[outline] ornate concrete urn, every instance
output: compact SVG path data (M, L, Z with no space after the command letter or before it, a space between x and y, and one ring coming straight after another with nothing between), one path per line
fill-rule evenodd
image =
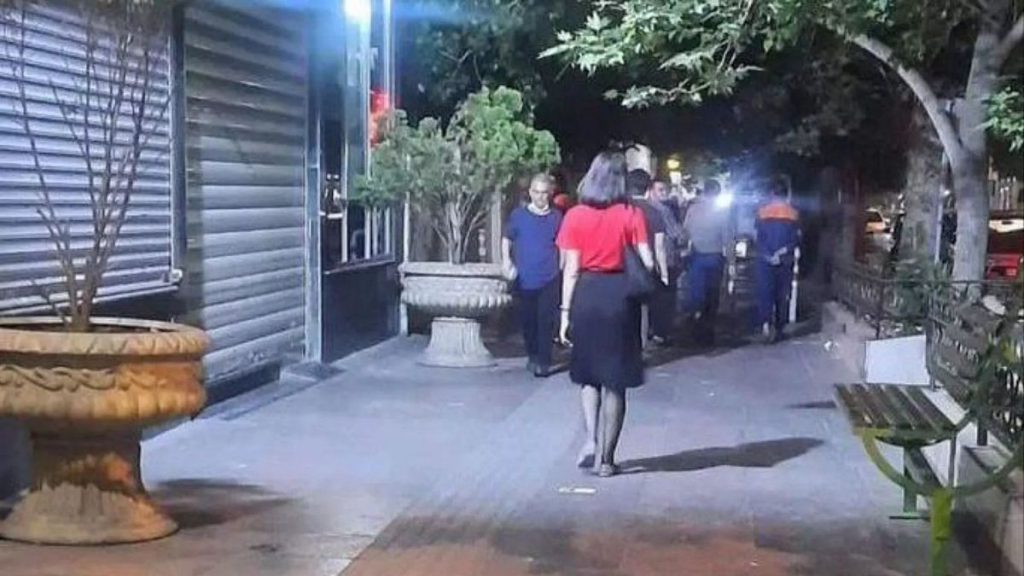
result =
M403 290L402 299L404 303L433 317L429 344L420 361L423 365L445 367L484 367L493 365L495 361L481 340L480 319L511 304L511 296L498 264L457 264L426 262L412 262L401 265Z
M0 417L13 417L24 423L31 435L33 458L33 484L0 526L0 536L14 540L52 544L93 544L135 542L159 538L174 532L178 526L150 500L140 479L140 433L145 427L198 413L207 399L202 385L200 360L209 340L199 329L170 323L104 318L93 319L93 331L86 333L63 332L56 318L29 317L0 319Z

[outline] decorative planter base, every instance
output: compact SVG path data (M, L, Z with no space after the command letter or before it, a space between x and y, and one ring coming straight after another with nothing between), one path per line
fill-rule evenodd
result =
M144 320L93 318L94 332L64 332L60 319L41 317L0 318L0 416L19 419L31 433L33 468L32 488L0 524L0 537L41 544L108 544L146 541L170 535L178 526L149 499L140 475L140 436L143 429L165 421L197 415L207 397L201 382L201 359L209 341L204 333L192 327Z
M76 438L32 435L35 482L29 493L21 500L0 527L0 536L8 539L43 544L107 544L146 541L164 537L176 531L178 526L150 500L143 487L140 476L140 448L138 435Z
M495 362L492 356L486 348L481 338L480 323L474 319L449 317L439 317L432 320L430 341L419 361L422 365L441 367L465 368L494 366Z
M496 363L482 342L480 320L511 304L511 297L499 266L492 264L459 264L408 262L401 266L403 289L402 299L404 303L433 317L430 342L420 361L422 365L455 368L491 367Z

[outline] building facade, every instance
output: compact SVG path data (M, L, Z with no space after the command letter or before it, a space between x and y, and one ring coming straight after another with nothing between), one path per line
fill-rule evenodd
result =
M101 293L100 314L175 320L206 329L213 343L205 360L206 382L214 400L272 377L283 364L301 360L329 362L394 335L398 329L398 265L401 232L400 208L370 210L346 199L354 178L368 169L376 121L395 103L391 0L289 1L193 0L174 7L164 66L152 76L152 92L166 107L143 151L143 166ZM75 127L64 112L87 76L81 16L59 2L39 2L3 24L4 54L26 85L29 105L23 108L11 73L0 71L0 315L46 314L45 290L59 286L59 271L47 231L36 212L39 204L38 178L23 127L27 121L45 144L48 161L43 166L60 217L68 222L75 243L89 239L88 174L75 141ZM0 448L0 495L5 489L5 464L13 459ZM0 435L10 435L11 423L0 423Z

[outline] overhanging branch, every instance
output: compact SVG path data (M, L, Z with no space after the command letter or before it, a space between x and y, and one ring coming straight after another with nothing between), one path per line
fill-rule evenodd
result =
M1016 19L1014 24L1002 39L996 49L996 55L1001 66L1007 60L1012 52L1024 39L1024 13Z
M928 82L918 70L906 67L898 62L893 51L889 46L875 38L861 34L851 35L842 33L849 41L868 52L894 70L911 89L923 106L937 132L944 149L952 164L960 164L963 154L960 138L952 121L944 109L943 105Z

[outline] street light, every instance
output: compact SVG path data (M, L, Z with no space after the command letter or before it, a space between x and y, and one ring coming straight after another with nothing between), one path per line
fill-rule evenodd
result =
M358 24L366 24L370 22L372 10L370 0L342 0L343 4L344 13L347 19Z
M667 167L671 173L672 172L679 171L681 167L681 162L676 158L669 158L667 161Z
M726 209L731 207L733 203L734 199L732 192L722 192L716 196L714 202L716 208L722 209Z

